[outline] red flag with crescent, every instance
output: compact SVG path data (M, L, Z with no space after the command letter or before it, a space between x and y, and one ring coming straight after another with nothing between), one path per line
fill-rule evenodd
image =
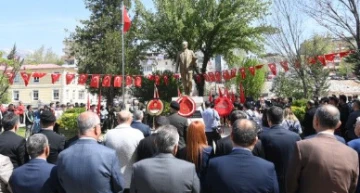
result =
M29 83L29 81L31 77L31 73L21 72L21 76L24 81L26 87Z
M169 84L169 80L168 76L164 75L166 76L163 76L163 78L165 85L168 85Z
M211 82L214 82L216 80L215 75L213 72L209 72L208 75L209 77Z
M285 72L289 71L289 69L288 62L286 61L281 61L280 64L283 68Z
M131 76L127 75L129 76L126 76L126 86L131 86L133 84L133 80Z
M333 62L335 58L336 54L332 53L333 54L326 54L325 56L325 60L328 61Z
M250 66L248 69L250 73L254 76L255 74L255 67L254 66Z
M111 82L112 76L110 75L105 75L102 80L102 87L110 87L111 86Z
M216 73L215 71L215 81L217 82L221 82L221 74L218 70Z
M114 79L114 88L118 88L122 87L122 85L123 77L121 76L115 76Z
M231 78L230 74L228 70L224 70L223 72L223 76L225 80L230 80Z
M239 70L239 74L241 74L241 78L244 79L246 78L246 75L245 68L240 68Z
M8 72L7 74L6 72L6 76L8 79L9 84L12 85L13 83L13 81L15 77L15 73Z
M71 84L71 83L75 77L75 74L73 74L67 73L66 76L66 83L67 85Z
M90 87L93 88L99 88L100 80L100 75L98 74L94 74L93 73L92 78L90 82Z
M208 75L207 74L203 74L204 79L206 82L210 82L210 79Z
M159 75L155 75L155 83L157 86L160 85L160 76Z
M275 63L271 63L267 65L269 66L271 73L272 71L272 74L276 76L277 72L276 65Z
M54 83L57 82L61 76L61 74L59 73L53 73L51 74L52 84L56 84Z
M78 85L85 85L88 78L88 74L80 74L78 78Z
M48 73L41 72L34 72L32 75L32 77L38 78L42 78Z
M136 87L140 88L142 85L142 77L140 76L136 76L135 79L135 87Z
M231 78L237 77L236 76L237 69L236 68L232 68L234 69L231 69L230 75L231 73Z
M320 55L322 56L318 56L317 58L320 63L324 66L326 66L326 60L324 55Z

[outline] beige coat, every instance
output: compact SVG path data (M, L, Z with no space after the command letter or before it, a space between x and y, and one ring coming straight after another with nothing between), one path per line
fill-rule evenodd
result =
M11 193L10 185L8 183L13 171L13 165L11 162L9 157L5 156L0 154L0 193Z

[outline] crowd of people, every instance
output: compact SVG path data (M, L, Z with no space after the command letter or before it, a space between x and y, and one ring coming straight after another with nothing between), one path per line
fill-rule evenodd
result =
M68 140L56 131L57 113L48 108L44 108L38 113L40 129L36 132L32 131L24 138L16 134L20 121L20 114L15 112L10 105L2 114L2 126L4 131L0 135L0 192L27 193L52 192L83 193L107 193L114 192L163 193L192 192L219 193L223 192L234 193L325 193L329 192L346 193L360 192L358 185L359 171L360 140L360 103L356 96L348 97L343 95L322 98L321 100L309 100L304 118L299 120L291 110L291 100L286 99L269 101L261 100L254 102L248 100L245 104L235 103L235 108L227 118L220 117L211 101L205 102L205 109L201 112L202 120L191 121L179 115L180 105L174 101L170 103L171 116L159 116L154 119L154 128L144 123L144 112L137 109L129 111L121 109L115 114L116 126L105 133L101 130L108 115L98 114L92 109L80 114L77 119L78 135ZM221 128L224 124L232 130L229 136L222 136ZM25 124L29 111L31 107L24 112Z

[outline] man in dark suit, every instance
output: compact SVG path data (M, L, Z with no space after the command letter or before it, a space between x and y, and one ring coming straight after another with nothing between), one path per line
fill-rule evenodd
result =
M159 154L153 158L145 159L134 164L133 167L133 173L130 188L130 193L153 193L170 192L174 193L187 192L200 193L200 183L195 169L195 165L186 161L181 160L174 157L178 149L179 135L177 129L171 125L167 125L158 129L156 139L156 144L158 148Z
M42 128L40 132L38 132L43 134L48 138L50 146L50 154L47 159L48 163L56 164L57 158L58 158L58 154L64 149L65 143L65 137L60 135L53 131L54 125L55 127L56 118L54 114L49 110L44 110L42 114L40 116L40 123Z
M347 122L345 126L346 129L345 136L346 139L349 140L357 139L358 137L356 136L354 131L355 127L356 120L359 116L360 118L360 101L358 100L356 100L352 102L352 105L353 111L348 118Z
M133 112L133 122L131 123L131 127L139 130L144 134L144 137L146 137L150 135L151 134L151 130L149 126L145 124L142 123L143 118L144 116L142 111L138 110L137 110Z
M338 141L334 136L334 130L340 126L340 113L338 109L331 105L325 105L318 108L315 115L313 123L314 127L318 133L316 137L309 139L297 142L292 157L286 178L286 193L304 193L347 192L351 193L355 192L359 173L359 166L358 155L354 150Z
M340 129L334 132L338 134L344 136L345 136L346 131L346 127L345 127L351 111L348 104L347 103L347 97L344 95L340 95L339 98L339 104L338 108L340 112L340 116L341 124L339 128Z
M234 146L232 152L228 155L223 156L210 160L206 178L206 188L205 192L212 193L226 192L227 193L238 193L242 192L253 193L278 193L279 189L274 164L260 158L253 156L251 152L255 145L257 140L257 130L254 122L246 119L240 119L234 123L231 136Z
M313 100L311 100L307 102L307 110L304 116L304 118L302 122L303 129L303 133L302 134L304 138L310 135L316 134L316 131L314 129L312 124L314 116L316 110L315 103Z
M19 125L19 117L15 114L13 112L9 112L4 115L4 116L2 120L3 121L3 125L4 131L0 136L0 154L9 157L15 169L16 168L22 165L29 160L26 151L26 140L15 133L18 131Z
M293 154L295 143L301 139L299 135L282 127L281 123L283 122L283 109L279 107L274 106L269 108L266 114L270 129L260 134L260 139L261 139L265 154L265 159L274 163L278 179L280 192L285 193L285 178L286 172L288 165L289 159Z
M77 119L80 136L79 140L74 144L59 154L58 163L58 175L60 183L66 192L77 193L97 193L101 192L112 193L117 193L123 190L124 184L123 178L120 173L119 161L118 161L115 150L113 150L97 143L97 141L101 135L100 119L96 114L88 111L81 114Z
M216 145L216 156L220 156L227 155L231 153L233 148L233 144L231 140L231 135L228 136L223 138L218 141ZM244 112L239 110L236 110L232 112L229 117L230 121L230 125L228 126L232 127L235 122L236 121L240 119L247 119L248 115ZM262 146L261 140L258 140L255 146L252 151L253 155L263 158L265 157L265 155Z
M60 187L57 178L55 165L47 163L46 159L50 152L49 144L47 139L45 135L41 134L36 134L28 138L27 145L27 149L31 158L29 162L15 169L11 177L9 182L13 193L29 193L52 192L58 192Z
M179 149L181 149L185 147L186 145L186 135L188 124L188 120L185 118L179 115L178 112L180 110L180 106L178 102L174 101L173 100L170 104L171 109L170 110L172 114L168 118L170 122L171 125L175 126L178 130L179 136L180 136L179 143Z

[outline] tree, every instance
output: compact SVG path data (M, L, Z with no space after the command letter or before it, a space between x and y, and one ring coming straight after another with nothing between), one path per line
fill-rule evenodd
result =
M0 50L0 65L3 69L2 73L0 73L0 98L2 102L7 102L6 99L8 99L8 92L7 92L10 86L9 81L9 76L7 76L7 73L10 73L16 75L18 72L21 66L24 62L24 60L21 60L19 56L17 56L16 45L14 45L12 49L6 58L3 58L3 54Z
M181 48L181 42L185 40L189 42L190 48L196 51L202 51L203 58L199 73L206 73L207 65L210 59L216 55L222 55L231 58L232 50L237 48L255 52L262 50L263 34L271 32L272 28L266 25L256 25L258 20L262 19L267 13L269 5L269 1L247 0L224 0L220 1L216 0L175 0L171 1L165 0L154 0L155 8L154 12L147 11L143 8L139 9L144 19L146 27L144 39L155 49L166 52L169 57L175 59L178 52ZM200 96L204 96L204 79L196 85Z
M121 36L122 24L122 8L120 8L121 0L86 0L85 3L91 14L89 19L81 21L81 25L76 27L75 32L71 34L68 40L74 42L72 50L77 60L79 68L79 73L96 74L122 74L121 64L122 64L121 56L122 48ZM138 39L142 39L141 34L142 29L140 25L141 21L138 16L137 11L135 11L135 15L132 20L132 25L130 30L125 35L125 54L126 58L125 67L125 73L128 74L135 75L140 73L139 63L141 58L142 44L137 42ZM111 88L102 88L102 94L106 96L107 102L111 104L115 96L123 94L120 89ZM130 1L124 1L127 8L131 8ZM135 5L141 5L140 1L135 1ZM96 92L99 90L90 90Z
M301 83L297 77L291 76L290 75L283 72L280 72L274 79L272 83L272 87L270 91L276 95L276 96L284 98L290 97L294 97L295 99L299 99L303 98L303 92Z
M44 46L41 46L40 48L36 50L31 54L27 55L25 61L28 64L44 64L48 63L61 65L64 64L64 60L63 60L54 52L53 52L51 48L46 49Z

